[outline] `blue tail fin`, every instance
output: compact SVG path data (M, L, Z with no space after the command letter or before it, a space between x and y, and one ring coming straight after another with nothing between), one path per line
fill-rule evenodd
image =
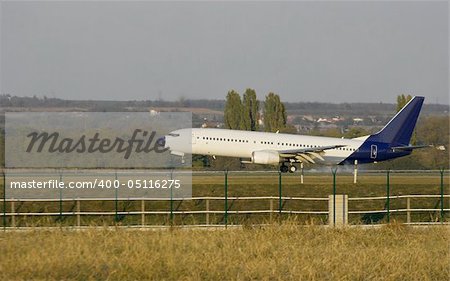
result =
M371 140L400 146L405 145L409 145L410 140L418 118L420 112L424 101L424 97L415 96L396 114L382 130L375 134L370 137Z

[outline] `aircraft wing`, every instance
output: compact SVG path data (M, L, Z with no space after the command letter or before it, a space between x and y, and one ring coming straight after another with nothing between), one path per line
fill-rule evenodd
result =
M347 146L345 145L334 145L330 146L323 146L307 148L298 149L278 150L279 156L288 159L294 159L302 162L315 163L314 159L319 159L323 161L325 160L322 157L323 154L325 150L333 149Z

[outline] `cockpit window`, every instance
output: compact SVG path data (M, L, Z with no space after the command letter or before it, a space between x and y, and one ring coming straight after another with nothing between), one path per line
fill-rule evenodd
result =
M174 133L169 133L168 135L173 137L177 137L180 135L175 133Z

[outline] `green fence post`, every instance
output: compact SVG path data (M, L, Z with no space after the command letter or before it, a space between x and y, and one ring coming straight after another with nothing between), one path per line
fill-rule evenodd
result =
M282 174L280 170L278 173L279 174L278 181L278 185L279 201L279 209L278 207L280 217L281 219L282 209Z
M333 182L333 226L335 226L336 222L336 213L335 215L336 209L336 179L337 167L333 169L332 168Z
M173 191L171 187L170 190L170 225L173 226L174 219L173 210ZM173 180L173 170L171 170L170 177L171 180Z
M115 188L115 221L116 225L119 219L118 216L118 188ZM118 177L117 179L117 171L115 171L115 180L117 181Z
M387 172L386 183L386 200L387 218L387 223L390 223L390 171L388 168Z
M60 187L59 192L59 221L61 227L62 225L62 207L63 209L62 204L62 190ZM60 171L60 174L59 179L61 183L62 181L62 171Z
M224 191L225 195L224 210L225 211L224 216L224 220L225 226L227 229L228 217L228 170L225 170L225 172L224 177L225 175L224 182Z
M3 228L5 232L6 230L6 179L5 172L1 173L3 174Z
M440 171L440 208L441 206L440 215L440 219L441 223L444 223L444 168L441 168Z

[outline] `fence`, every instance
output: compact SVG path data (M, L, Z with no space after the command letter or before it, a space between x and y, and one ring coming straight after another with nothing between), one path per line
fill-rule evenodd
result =
M223 173L223 196L196 196L189 198L102 198L21 199L11 199L3 198L3 227L14 228L32 224L26 224L27 220L40 217L47 217L46 225L59 225L80 227L87 225L97 217L106 218L108 224L144 227L160 225L195 225L210 226L240 224L236 216L263 216L263 221L249 220L254 224L283 219L289 216L307 216L306 219L316 218L322 223L329 222L336 223L336 211L335 196L342 193L337 193L336 170L332 174L332 194L326 197L302 196L286 196L284 188L289 182L283 183L284 174L278 173L277 196L229 196L229 189L230 184L228 171ZM436 188L432 185L433 190L439 188L439 194L413 194L391 195L392 187L391 177L392 171L378 172L378 177L386 175L385 190L385 196L348 196L349 209L345 210L347 215L359 217L350 223L389 223L393 215L397 216L401 215L406 218L399 221L409 224L425 224L448 223L447 214L450 210L450 195L444 193L444 173L449 171L441 170L439 174L440 181ZM415 214L429 214L426 220L423 215L413 219ZM218 173L202 173L207 176L218 175ZM33 211L34 204L39 204L38 210ZM186 222L185 217L193 218ZM246 177L244 173L235 173ZM230 216L235 216L234 220L230 220ZM126 218L133 218L126 222ZM54 220L48 220L51 216Z
M133 215L141 215L141 222L140 226L147 226L146 221L146 216L151 215L165 215L169 216L173 226L173 219L175 215L204 215L205 221L205 225L210 225L209 214L218 214L222 215L226 218L229 214L268 214L271 221L275 215L286 214L294 215L296 214L327 215L330 213L330 209L317 211L305 210L285 210L278 208L274 208L274 201L283 202L291 200L308 201L327 201L328 203L329 198L282 197L270 196L265 197L227 197L229 201L246 200L260 200L269 201L268 209L252 210L230 210L226 208L225 197L197 197L178 199L174 197L173 201L185 201L200 200L205 201L206 210L178 210L174 209L165 211L157 210L159 211L146 210L144 201L170 201L165 198L154 198L150 199L146 198L118 198L117 201L136 201L141 203L141 210L137 211L121 211L117 210L109 211L81 211L81 203L92 201L115 201L116 199L105 198L95 199L34 199L6 199L6 202L10 204L10 211L3 214L4 218L9 217L11 221L10 226L16 227L15 219L19 216L55 216L61 218L67 216L76 216L76 226L81 227L81 216L114 216L116 221L118 221L118 216ZM348 214L377 214L406 213L408 225L411 223L411 213L416 212L448 212L450 209L432 208L413 208L411 205L411 199L418 198L441 198L441 195L404 195L400 196L390 197L390 199L405 199L408 207L401 209L379 210L348 210ZM38 212L16 212L15 205L23 202L72 202L76 207L76 211ZM222 201L225 207L224 210L209 210L210 201ZM369 197L349 198L348 201L385 200L388 198L383 196L381 197ZM426 223L430 224L434 222L414 222L417 223ZM444 222L444 217L442 216L439 222ZM444 195L444 198L450 198L450 195ZM227 225L227 219L224 219L224 224Z

